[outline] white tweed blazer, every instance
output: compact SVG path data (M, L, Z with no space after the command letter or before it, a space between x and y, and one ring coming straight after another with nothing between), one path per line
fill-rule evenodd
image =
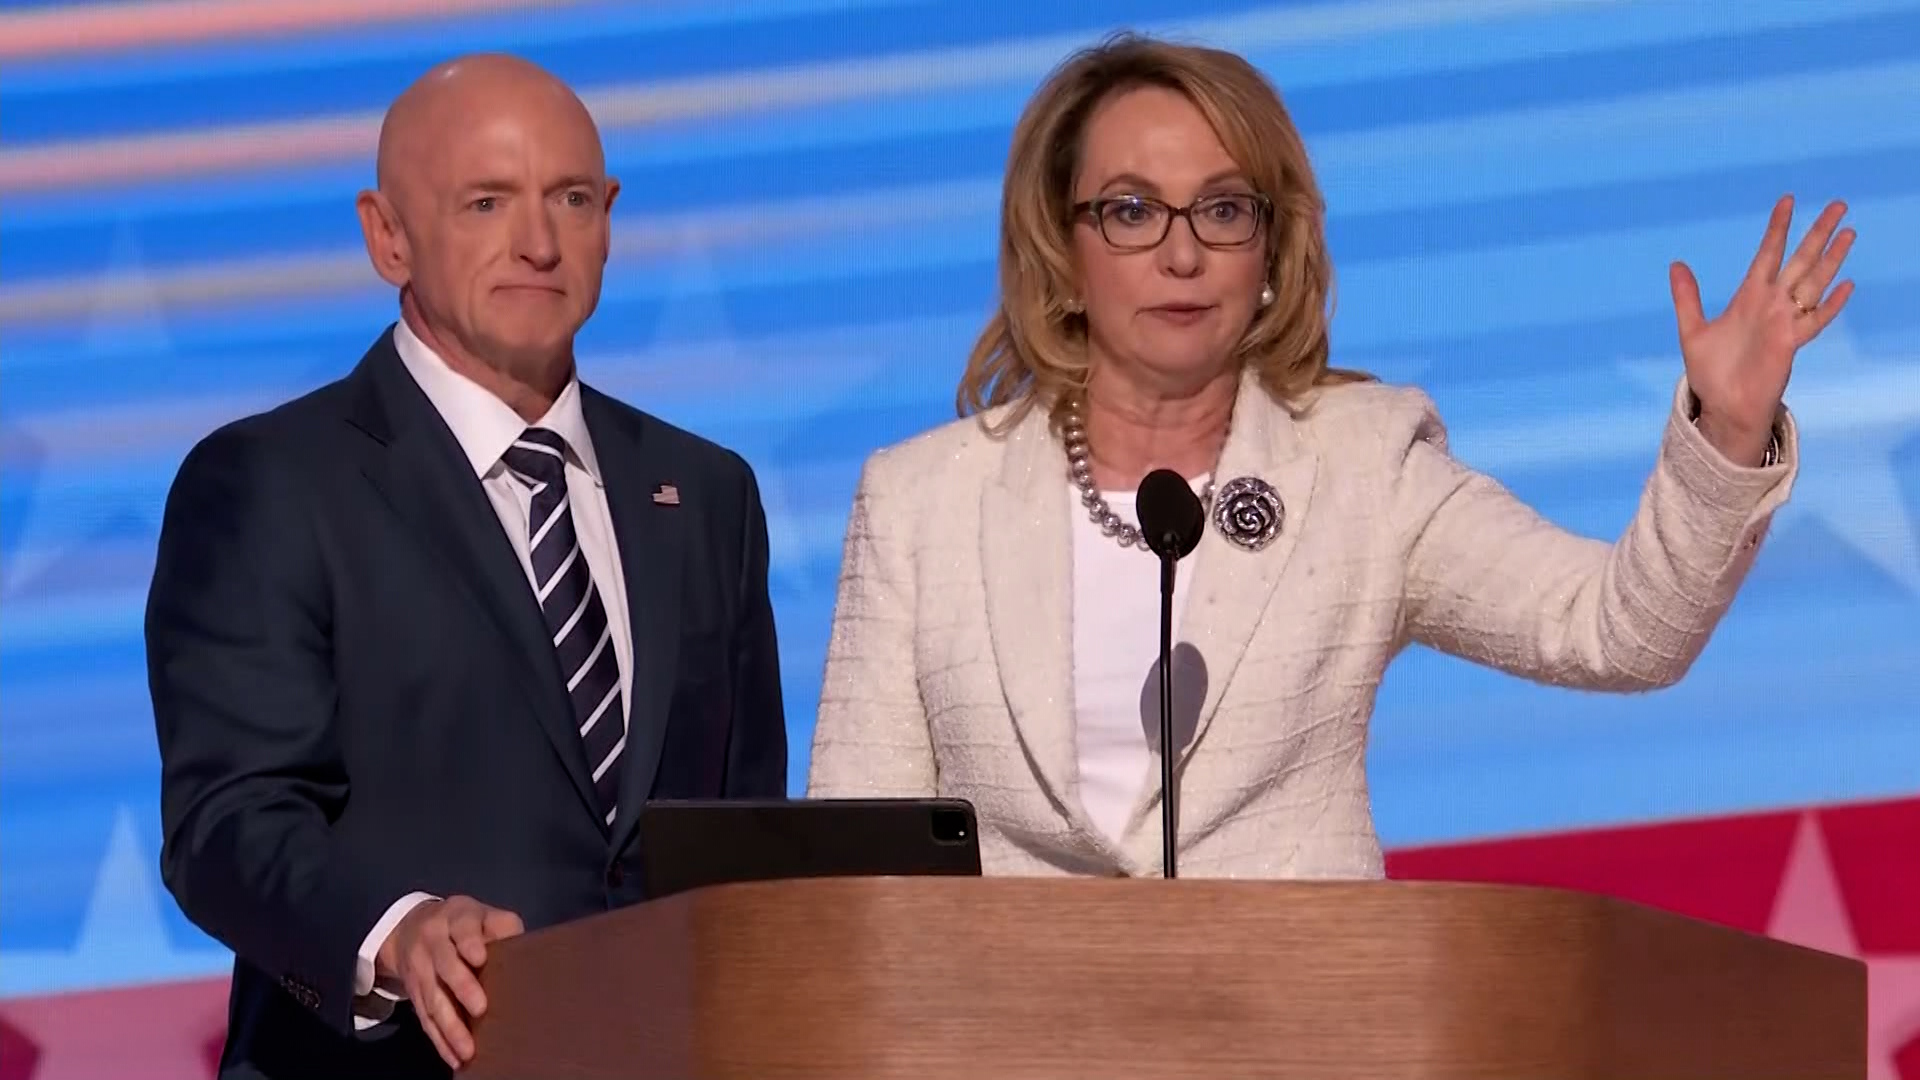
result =
M1690 668L1748 572L1770 516L1787 498L1799 461L1794 420L1782 410L1780 460L1770 468L1738 468L1716 452L1687 419L1690 392L1682 379L1638 513L1614 544L1573 535L1544 520L1496 482L1449 457L1443 425L1424 392L1372 383L1327 389L1308 412L1290 413L1250 378L1243 381L1216 479L1258 476L1279 492L1285 517L1278 538L1258 552L1242 550L1210 526L1199 546L1178 641L1198 650L1206 682L1194 733L1178 760L1180 871L1188 877L1371 878L1383 875L1365 768L1370 711L1388 663L1413 640L1530 680L1592 690L1635 691L1672 685ZM1038 408L999 438L973 420L957 421L876 453L865 464L851 513L810 764L810 797L964 797L977 807L985 873L992 875L1158 875L1160 859L1158 757L1119 842L1092 826L1077 797L1069 515L1084 513L1069 486L1063 447Z

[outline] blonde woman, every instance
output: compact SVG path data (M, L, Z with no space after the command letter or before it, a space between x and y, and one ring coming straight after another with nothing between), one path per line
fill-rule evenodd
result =
M852 511L811 761L810 796L955 796L975 803L987 874L1158 875L1158 573L1136 530L1131 497L1146 472L1169 467L1187 478L1208 509L1207 533L1178 570L1174 663L1180 860L1183 876L1365 878L1383 873L1364 771L1370 712L1383 672L1410 641L1532 680L1592 690L1635 691L1680 680L1725 612L1797 470L1796 428L1781 401L1796 351L1829 324L1852 291L1831 287L1854 236L1830 205L1789 257L1790 200L1777 206L1749 272L1723 313L1707 319L1691 272L1677 263L1670 278L1684 360L1656 462L1635 518L1613 544L1569 535L1448 454L1443 426L1426 394L1330 367L1324 207L1300 136L1272 88L1248 62L1228 53L1127 37L1073 57L1040 89L1016 128L1004 189L1000 304L969 360L959 390L962 419L875 454L865 466Z

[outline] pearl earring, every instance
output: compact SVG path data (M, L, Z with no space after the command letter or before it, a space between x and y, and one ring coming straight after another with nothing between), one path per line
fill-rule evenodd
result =
M1259 298L1259 305L1263 307L1271 305L1274 301L1276 297L1271 284L1264 285Z

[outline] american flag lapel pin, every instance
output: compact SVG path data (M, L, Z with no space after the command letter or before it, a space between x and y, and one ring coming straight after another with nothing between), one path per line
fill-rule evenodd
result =
M655 504L665 506L678 506L680 502L680 496L676 485L670 484L663 484L652 494L652 500Z

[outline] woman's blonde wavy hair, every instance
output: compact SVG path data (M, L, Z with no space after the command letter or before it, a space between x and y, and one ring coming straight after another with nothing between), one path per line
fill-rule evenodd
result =
M1045 405L1057 420L1061 406L1085 390L1088 372L1085 319L1067 306L1074 295L1070 208L1085 126L1097 106L1119 92L1143 86L1167 87L1191 99L1252 183L1272 200L1273 215L1265 230L1274 301L1259 311L1237 349L1237 360L1254 368L1274 399L1289 407L1303 406L1316 386L1371 380L1369 375L1328 366L1332 273L1325 241L1324 205L1301 137L1273 86L1249 62L1230 52L1121 34L1073 55L1056 68L1033 98L1015 128L1003 187L999 265L1001 301L969 355L955 404L962 417L1012 403L1000 426L1012 426L1034 406Z

